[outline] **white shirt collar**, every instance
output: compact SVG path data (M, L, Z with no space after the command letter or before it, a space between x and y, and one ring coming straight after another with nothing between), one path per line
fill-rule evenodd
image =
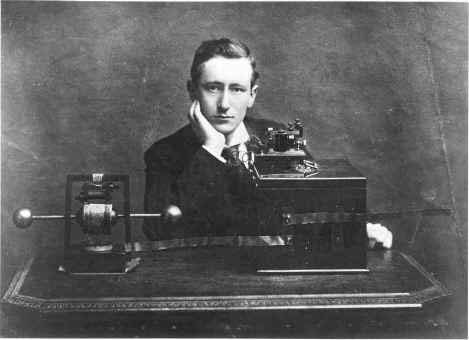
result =
M245 125L242 121L235 130L234 129L233 135L230 141L229 145L225 145L228 147L239 144L245 144L250 138L249 133L248 133Z

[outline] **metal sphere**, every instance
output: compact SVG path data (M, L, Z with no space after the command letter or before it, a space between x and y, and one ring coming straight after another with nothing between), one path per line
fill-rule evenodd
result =
M169 221L173 223L177 221L182 217L182 213L178 206L172 205L168 205L170 206L167 206L163 213L165 220Z
M15 225L19 228L23 228L21 229L27 228L31 225L33 221L33 217L32 213L30 209L23 208L16 210L13 214L13 221Z

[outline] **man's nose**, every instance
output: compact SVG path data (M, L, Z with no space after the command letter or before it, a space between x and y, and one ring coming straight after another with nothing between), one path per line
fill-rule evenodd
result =
M229 108L230 107L229 102L229 93L228 95L227 91L223 91L220 96L218 103L218 110L222 112L226 112Z

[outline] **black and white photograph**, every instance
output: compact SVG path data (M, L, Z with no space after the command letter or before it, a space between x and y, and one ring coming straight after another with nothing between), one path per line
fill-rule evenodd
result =
M2 1L1 6L1 221L0 337L10 338L361 338L366 339L467 338L468 102L468 2L205 1Z

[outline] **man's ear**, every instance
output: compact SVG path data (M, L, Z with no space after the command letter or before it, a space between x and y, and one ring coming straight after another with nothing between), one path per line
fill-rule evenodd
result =
M250 98L248 104L248 108L251 108L254 104L256 97L257 93L258 85L253 85L250 91Z
M190 98L191 102L193 102L196 98L196 93L194 85L192 81L193 80L188 80L187 83L187 88Z

